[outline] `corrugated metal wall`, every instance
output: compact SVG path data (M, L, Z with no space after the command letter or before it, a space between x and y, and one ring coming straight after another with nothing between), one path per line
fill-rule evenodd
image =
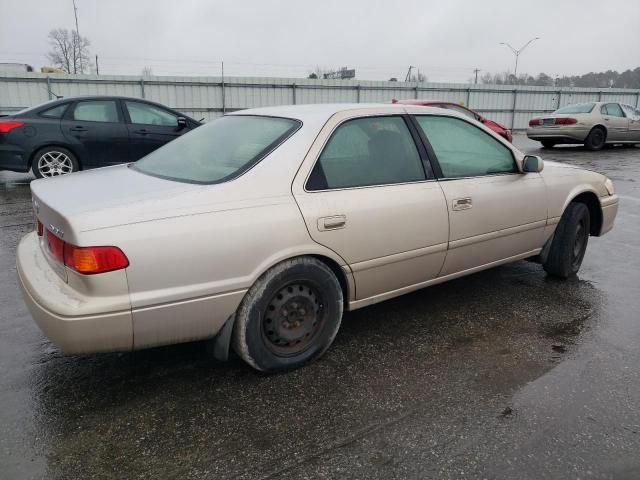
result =
M405 99L429 99L461 102L486 116L515 129L526 128L529 119L538 114L555 110L560 106L578 102L604 100L618 101L640 107L640 90L592 89L436 83L417 83L345 80L322 80L256 77L217 77L158 77L73 75L29 73L1 73L0 78L0 114L7 114L42 103L58 95L65 96L105 94L147 98L165 104L197 119L213 119L228 111L256 107L287 104L322 103L358 103L389 102L392 98Z

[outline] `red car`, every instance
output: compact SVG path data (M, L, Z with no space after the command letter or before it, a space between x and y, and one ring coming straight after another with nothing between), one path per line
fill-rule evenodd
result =
M401 100L393 99L391 103L415 105L431 106L441 108L450 109L456 111L472 118L482 123L490 129L510 142L512 142L512 133L510 129L492 120L486 118L474 111L453 102L428 100Z

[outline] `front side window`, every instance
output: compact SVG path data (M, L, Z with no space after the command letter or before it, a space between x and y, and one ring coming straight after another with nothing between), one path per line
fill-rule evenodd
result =
M219 183L237 177L261 160L300 127L301 123L293 119L270 117L233 115L220 118L190 132L154 151L137 162L132 168L143 173L171 180L204 184Z
M73 114L73 119L77 121L104 122L114 123L118 122L118 118L116 102L111 100L98 100L94 101L81 101L76 104Z
M625 116L619 104L615 103L610 103L603 105L600 112L606 115L617 117L624 117Z
M518 173L517 167L511 151L504 145L487 133L463 120L451 117L429 116L416 116L417 121L432 147L436 156L444 177L449 178L471 177L497 174Z
M594 103L583 103L570 105L559 109L554 112L556 114L570 114L589 113L592 111L595 105Z
M40 116L48 118L52 118L57 119L61 118L64 114L68 106L68 103L65 103L54 107L40 112Z
M124 101L132 124L156 125L165 126L177 126L177 122L178 116L158 107L146 103L131 101Z
M394 116L390 117L369 117L350 120L339 126L332 135L320 156L309 178L306 188L310 190L319 190L392 184L420 181L426 178L421 159L414 141L402 117Z
M622 108L625 113L626 117L627 117L633 120L640 120L640 111L631 106L626 104L621 104Z

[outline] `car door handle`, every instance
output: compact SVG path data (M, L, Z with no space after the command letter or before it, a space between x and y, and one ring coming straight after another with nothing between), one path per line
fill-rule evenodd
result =
M346 215L336 215L334 216L322 217L318 219L317 226L319 231L333 230L345 228L346 224Z
M89 130L85 127L81 126L76 126L71 128L70 127L70 131L75 132L85 132Z
M134 133L142 135L146 135L150 133L148 130L144 129L137 129L139 130L134 130Z
M472 201L471 197L466 197L462 198L458 198L453 200L453 205L452 207L454 211L466 210L472 208Z

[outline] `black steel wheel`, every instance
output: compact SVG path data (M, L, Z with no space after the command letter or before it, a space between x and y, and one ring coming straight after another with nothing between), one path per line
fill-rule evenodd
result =
M234 349L245 361L258 370L269 372L297 368L318 358L329 348L340 326L343 307L343 297L341 285L332 270L320 260L310 257L300 257L278 264L261 276L248 292L237 310L232 342Z
M309 282L294 282L283 287L273 296L264 313L263 330L263 338L267 347L278 355L296 355L302 352L314 342L326 319L326 310L324 306L324 300L319 286Z
M581 266L587 247L590 230L590 216L588 208L583 203L570 203L566 209L557 228L546 260L543 264L545 271L551 275L561 278L567 278L577 273Z

